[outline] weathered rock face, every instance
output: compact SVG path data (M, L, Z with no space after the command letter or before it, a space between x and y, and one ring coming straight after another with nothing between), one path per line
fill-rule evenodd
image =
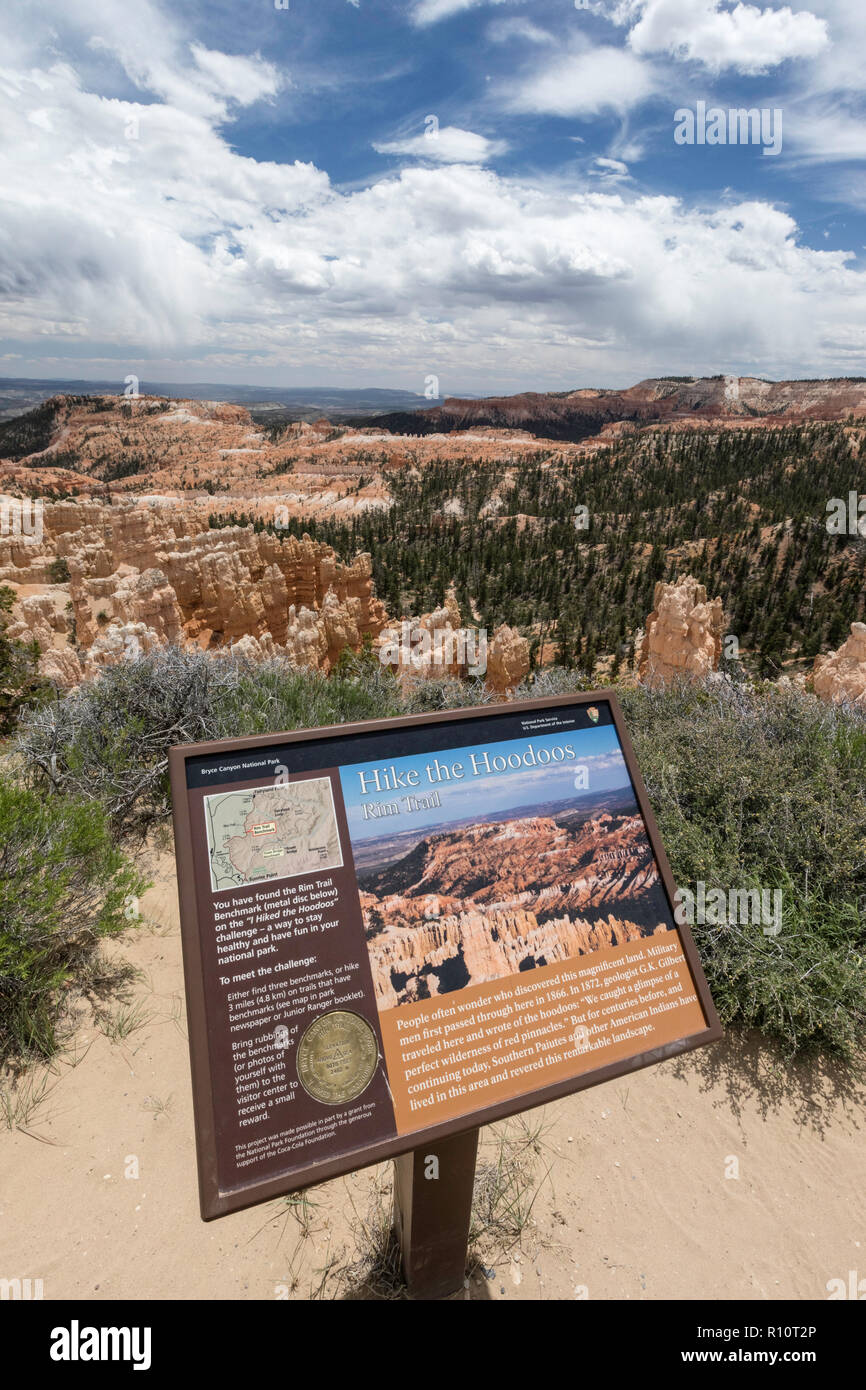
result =
M812 675L812 683L816 695L825 700L836 702L844 701L866 705L866 623L853 622L850 635L837 652L816 658Z
M530 672L530 645L528 640L520 635L516 630L504 624L495 631L488 648L487 684L494 690L501 693L506 693L518 685Z
M12 581L21 596L15 610L15 635L34 637L44 654L42 669L67 686L107 664L167 642L220 650L242 643L247 654L284 655L293 664L328 668L345 646L358 650L366 634L377 635L387 618L383 607L374 596L370 556L360 554L349 566L340 562L329 545L239 526L211 530L201 509L189 510L159 501L111 506L93 502L46 504L40 543L0 540L0 581ZM61 592L71 609L61 622L53 599L44 603L25 591L48 581L57 557L67 562L69 583L50 587Z
M162 644L155 631L142 622L113 622L105 629L99 632L93 643L79 658L81 670L76 680L95 677L104 668L145 654Z
M11 638L26 642L36 642L41 653L39 667L42 674L66 688L81 680L81 664L70 643L72 631L71 607L65 586L49 586L44 592L21 596L14 608L8 634Z
M698 679L719 668L725 619L721 597L708 602L706 588L688 576L680 576L675 584L657 583L654 593L654 608L647 621L646 630L638 660L638 673L641 680L651 686L663 685L677 678Z
M452 587L442 607L425 615L389 622L374 644L380 661L395 673L404 685L419 679L465 676L476 662L482 671L486 661L486 650L477 628L463 629L459 605Z
M649 934L665 927L665 914L657 872L640 816L601 814L574 830L543 816L480 825L429 836L395 864L363 874L362 904L379 1006L388 1007L547 964ZM610 909L625 902L625 913Z
M41 670L67 688L111 663L170 642L219 651L230 649L254 659L283 655L292 665L328 670L344 649L359 650L367 634L376 639L384 660L404 678L484 675L494 690L507 691L529 671L529 643L514 630L501 626L487 646L478 628L462 628L459 605L450 591L442 608L384 631L388 614L374 595L371 556L360 553L350 565L340 562L331 546L245 526L211 527L204 507L172 498L150 497L107 504L91 500L45 503L41 541L0 536L0 582L11 583L21 595L15 611L15 635L36 640L43 654ZM65 564L69 580L53 586L50 581L58 560ZM385 645L396 642L400 660L389 663ZM43 601L34 588L56 596Z
M452 587L447 593L444 605L431 613L387 625L375 643L381 661L396 673L404 684L417 679L452 677L485 676L489 688L504 693L520 683L530 669L529 642L515 630L503 625L496 629L489 642L484 631L474 626L464 627L455 592Z
M553 964L609 946L620 945L664 929L662 922L650 929L612 915L594 922L568 916L539 923L534 912L488 913L467 911L449 916L429 926L419 927L409 935L376 938L370 943L379 1007L383 1009L448 992L452 989L493 980L545 964Z

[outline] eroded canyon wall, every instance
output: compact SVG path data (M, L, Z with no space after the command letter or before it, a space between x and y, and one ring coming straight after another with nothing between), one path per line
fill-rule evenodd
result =
M328 668L344 647L359 648L365 635L377 636L386 621L385 609L374 596L370 556L360 553L350 565L340 562L331 547L312 540L239 526L212 529L201 506L184 507L180 500L150 498L107 505L93 500L44 504L41 540L13 536L0 539L0 582L13 584L18 596L11 635L36 638L43 653L43 671L68 686L111 662L167 642L221 649L238 646L250 656L284 654L292 664Z

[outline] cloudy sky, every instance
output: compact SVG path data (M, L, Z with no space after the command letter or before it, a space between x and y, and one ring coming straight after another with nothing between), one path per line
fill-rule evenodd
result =
M6 0L0 20L0 375L236 382L241 384L423 387L436 374L443 394L628 384L648 375L693 372L814 376L866 373L866 97L866 5L863 0L808 0L808 6L695 0L193 0L172 7L160 0ZM675 111L708 107L766 109L782 151L767 155L762 144L677 144Z

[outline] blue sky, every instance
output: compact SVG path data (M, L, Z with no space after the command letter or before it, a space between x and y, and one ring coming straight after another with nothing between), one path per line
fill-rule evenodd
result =
M476 745L448 751L403 757L386 762L364 763L341 768L341 784L352 838L355 843L368 839L465 819L477 815L489 816L518 807L585 796L587 792L601 793L631 784L614 727L604 727ZM492 766L493 757L523 756L531 746L537 752L568 744L574 749L574 759L537 764L501 771ZM411 770L417 770L417 785L393 792L375 790L374 768L382 773L394 766L403 778ZM408 795L420 796L438 790L442 806L420 811L406 811L401 798ZM398 800L399 816L365 820L363 805ZM448 777L428 779L426 767L435 761L449 769L457 762L464 770L464 778ZM492 763L489 773L485 762L473 763L472 756L486 753ZM579 789L574 788L579 769L583 769ZM358 774L368 774L363 782Z
M433 373L443 394L628 384L651 374L720 372L771 376L857 374L866 372L865 5L859 0L753 5L723 0L292 0L196 0L174 8L159 0L66 0L59 6L12 0L0 16L0 317L0 374L29 375L247 382L269 385L393 386L420 391ZM674 141L675 112L699 103L782 112L781 151L768 157L759 144L683 145Z

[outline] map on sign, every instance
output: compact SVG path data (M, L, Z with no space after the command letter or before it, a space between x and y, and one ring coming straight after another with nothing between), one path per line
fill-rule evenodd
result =
M326 777L270 787L228 792L204 797L212 891L221 891L343 866L330 779Z

